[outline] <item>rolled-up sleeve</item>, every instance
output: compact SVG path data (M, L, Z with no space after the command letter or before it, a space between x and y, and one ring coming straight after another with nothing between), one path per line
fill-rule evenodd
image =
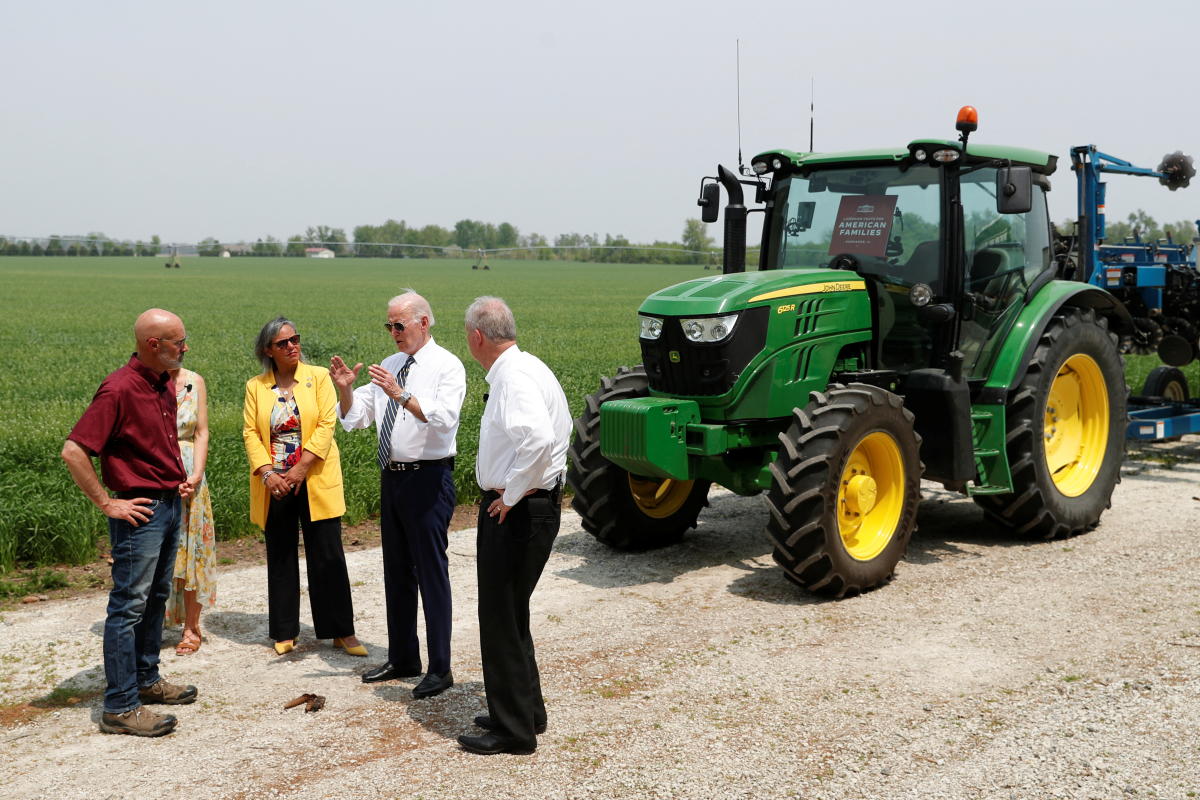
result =
M368 383L353 390L353 398L351 407L346 414L342 416L340 402L337 405L337 414L344 430L351 431L369 427L375 419L375 399L374 392L378 389L372 384Z
M450 359L439 378L433 398L417 397L422 412L426 419L425 424L439 431L448 432L456 430L458 424L466 390L466 380L465 367L456 359Z

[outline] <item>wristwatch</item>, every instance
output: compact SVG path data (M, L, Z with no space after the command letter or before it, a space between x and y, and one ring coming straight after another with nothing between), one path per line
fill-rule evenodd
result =
M398 404L402 407L406 406L406 405L412 397L412 394L406 390L402 390L402 391L398 399Z

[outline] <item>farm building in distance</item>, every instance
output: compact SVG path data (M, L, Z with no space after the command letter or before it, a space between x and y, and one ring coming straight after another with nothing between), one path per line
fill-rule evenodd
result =
M335 257L335 255L333 251L327 248L321 247L311 247L309 248L305 248L305 256L309 258L324 258L331 259Z

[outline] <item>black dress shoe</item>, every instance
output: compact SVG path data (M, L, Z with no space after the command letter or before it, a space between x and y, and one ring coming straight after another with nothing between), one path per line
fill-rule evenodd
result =
M489 715L479 715L474 718L474 724L479 727L493 732L497 727ZM534 730L535 734L543 734L546 730L546 723L543 722L539 724L535 724Z
M452 672L448 671L441 675L430 672L423 678L413 690L412 695L417 699L429 698L440 694L454 685Z
M403 677L412 677L421 673L420 666L412 667L397 666L390 662L385 663L364 672L361 677L363 683L381 682Z
M494 734L490 733L478 736L459 735L457 739L461 746L469 752L487 755L504 753L519 754L528 754L536 751L536 742L531 745L525 745L502 738Z

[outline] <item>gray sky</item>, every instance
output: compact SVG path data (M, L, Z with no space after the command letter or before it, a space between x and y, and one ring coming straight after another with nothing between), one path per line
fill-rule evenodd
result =
M115 237L194 241L210 235L226 240L289 236L317 223L346 228L393 218L448 227L463 217L515 224L523 234L612 233L638 241L679 238L685 218L695 217L699 178L737 160L735 40L741 39L741 111L743 156L774 148L807 149L810 77L815 81L817 150L903 145L915 138L953 138L956 110L969 102L981 112L976 141L1035 147L1060 155L1050 210L1055 221L1074 216L1074 182L1067 151L1086 143L1148 168L1177 148L1200 157L1200 122L1194 90L1197 6L1184 2L940 2L629 2L339 2L30 2L5 4L0 73L6 76L0 134L0 234L34 236L100 231ZM1161 222L1200 217L1200 183L1173 194L1150 179L1113 177L1107 194L1110 220L1142 207Z

